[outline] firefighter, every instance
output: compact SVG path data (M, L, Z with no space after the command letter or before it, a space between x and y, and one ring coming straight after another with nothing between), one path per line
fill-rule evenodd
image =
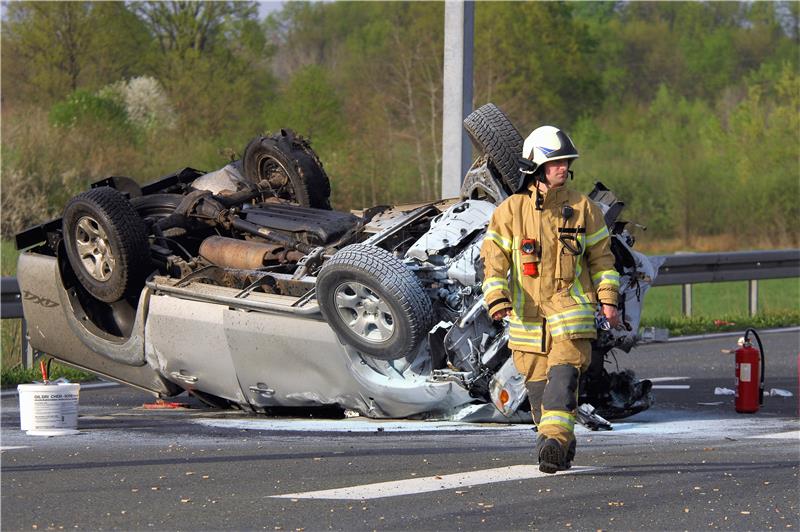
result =
M570 137L555 126L543 126L534 130L523 142L523 170L528 177L520 192L509 196L494 212L480 252L486 266L483 290L489 314L494 320L509 319L509 344L517 370L524 376L532 413L538 432L536 443L540 471L551 474L570 467L575 454L575 428L579 375L589 367L592 338L596 338L595 311L599 305L610 326L620 325L617 309L619 280L610 248L610 237L601 209L584 195L567 187L566 182L571 177L570 164L580 156Z

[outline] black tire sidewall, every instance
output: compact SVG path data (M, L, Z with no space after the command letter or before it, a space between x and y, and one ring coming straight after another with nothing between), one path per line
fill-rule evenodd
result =
M304 180L300 176L295 163L284 151L279 148L277 143L274 139L266 138L261 141L259 145L253 149L246 152L244 161L246 177L257 184L261 177L261 168L264 161L270 159L276 160L286 172L294 191L295 196L294 200L302 206L309 207L311 202Z
M429 297L416 277L402 261L384 249L366 244L353 244L343 248L325 263L317 278L316 293L323 315L343 343L353 346L359 351L378 360L396 360L413 354L420 343L426 336L433 318L432 306ZM392 312L395 328L393 335L389 340L378 343L365 340L348 326L339 313L335 298L336 288L347 282L359 282L376 293Z
M322 290L324 302L320 304L324 316L335 331L346 338L348 343L357 349L377 358L388 360L399 358L407 354L407 346L411 341L411 334L409 323L403 317L405 312L398 300L397 295L393 294L384 286L370 275L358 269L342 267L324 277L318 287L318 293ZM338 311L335 299L336 290L343 284L348 282L357 282L364 285L379 296L391 310L394 324L394 331L390 339L383 342L370 342L355 334L346 324Z
M161 219L166 217L173 213L180 204L184 196L180 194L155 194L133 198L130 202L141 218Z
M255 139L247 146L243 159L243 173L246 179L256 184L261 180L261 167L265 159L272 159L279 163L286 172L295 193L294 201L302 206L330 210L330 185L329 180L319 160L308 145L303 141L288 133L269 137L260 137Z

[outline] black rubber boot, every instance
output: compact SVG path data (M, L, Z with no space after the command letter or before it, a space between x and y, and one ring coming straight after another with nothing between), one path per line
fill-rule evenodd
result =
M552 438L546 439L541 435L537 440L537 446L539 466L539 470L544 473L551 474L567 469L566 465L564 449L558 441Z

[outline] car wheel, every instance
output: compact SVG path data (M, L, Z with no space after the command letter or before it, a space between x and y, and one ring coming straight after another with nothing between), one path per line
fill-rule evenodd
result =
M522 157L523 139L520 133L506 115L494 104L488 103L473 111L463 122L466 132L477 149L488 156L489 161L508 188L510 193L514 193L520 190L524 182L523 175L520 171L518 160Z
M398 259L384 249L364 244L355 244L343 248L325 263L316 281L316 294L324 317L343 342L366 354L381 360L393 360L405 357L412 353L430 329L432 317L432 308L430 300L413 273Z
M130 203L120 192L108 187L99 187L74 197L65 208L62 221L63 233L68 260L81 285L95 298L108 303L113 303L141 288L140 283L149 271L150 261L149 245L144 224Z
M330 209L330 183L321 162L306 140L289 130L282 130L277 134L267 137L258 137L249 143L245 150L243 161L243 172L246 179L258 185L273 197L280 201L321 209Z

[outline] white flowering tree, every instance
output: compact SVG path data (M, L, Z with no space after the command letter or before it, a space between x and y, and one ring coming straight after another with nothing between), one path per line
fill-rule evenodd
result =
M147 132L152 132L164 129L173 129L176 124L176 117L175 112L163 87L155 78L148 76L139 76L130 79L119 81L102 89L99 95L113 99L124 106L131 123Z

